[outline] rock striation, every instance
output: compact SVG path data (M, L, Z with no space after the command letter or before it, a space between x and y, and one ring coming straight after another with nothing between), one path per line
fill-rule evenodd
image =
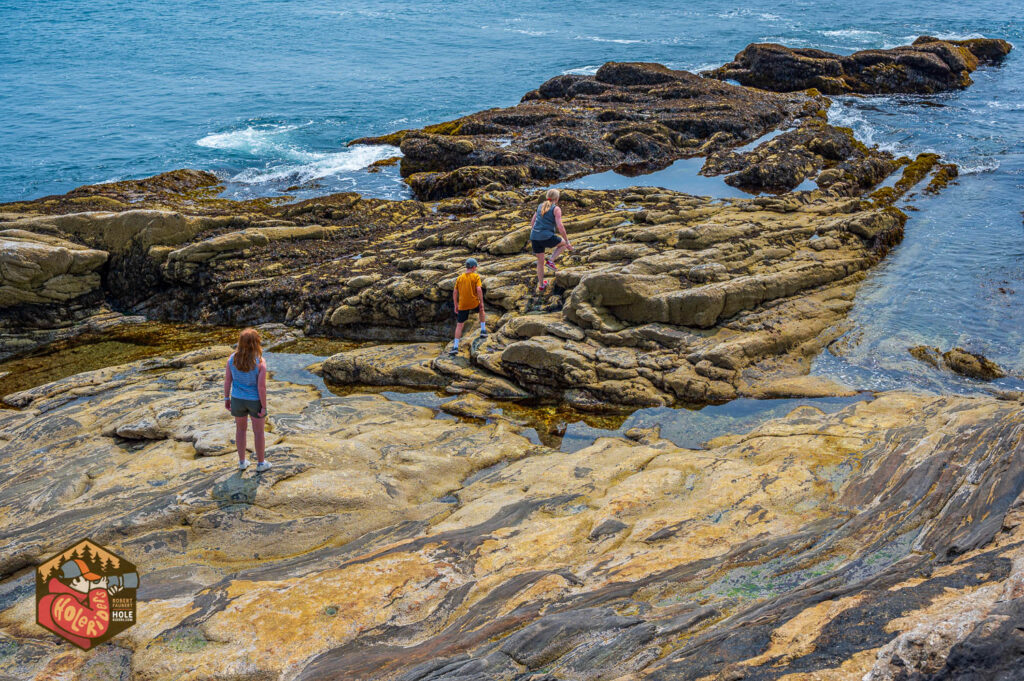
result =
M746 46L730 63L703 74L716 79L736 81L743 85L779 92L793 92L813 88L827 95L856 94L888 94L897 93L928 94L967 87L973 83L969 75L982 64L999 64L1012 48L1009 42L997 39L944 40L922 35L912 45L893 48L864 50L845 56L811 48L797 49L771 43L757 43Z
M807 406L749 432L716 439L703 450L682 449L646 431L629 440L607 438L571 455L532 445L497 415L488 424L435 419L431 410L369 396L324 397L312 386L270 381L268 454L276 466L264 475L235 471L227 417L219 393L226 346L168 359L152 360L81 374L6 399L23 410L0 412L0 528L6 548L0 561L0 674L15 678L103 675L98 668L129 669L135 679L496 679L651 679L908 678L902 674L1012 678L1021 660L1012 631L1024 613L1024 455L1020 404L986 398L942 397L889 393L829 415ZM89 536L136 561L142 575L138 624L93 654L73 651L34 626L33 565L80 536Z

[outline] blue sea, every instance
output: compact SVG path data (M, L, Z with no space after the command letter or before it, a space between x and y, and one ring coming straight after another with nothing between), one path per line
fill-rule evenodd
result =
M657 61L679 69L700 70L726 62L749 42L774 42L841 52L906 44L922 33L946 38L1001 37L1017 45L1004 67L977 71L972 89L930 97L853 98L837 100L830 113L834 122L852 126L863 140L904 155L933 150L961 165L961 182L936 198L915 198L906 239L868 279L851 317L854 329L842 356L825 353L813 370L866 387L975 388L918 367L905 353L909 345L963 346L985 352L1014 371L1024 372L1022 296L1024 292L1024 55L1024 2L950 3L925 2L631 2L619 0L398 3L379 0L134 1L0 1L0 202L64 192L83 184L145 176L181 167L209 169L225 180L230 197L312 195L351 190L394 199L409 195L394 169L369 174L369 164L396 151L386 147L345 146L354 138L442 121L485 108L512 105L547 78L563 73L592 73L607 60Z

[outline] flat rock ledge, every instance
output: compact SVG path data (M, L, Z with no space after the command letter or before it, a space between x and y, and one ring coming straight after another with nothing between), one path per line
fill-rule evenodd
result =
M719 438L700 451L679 448L650 431L630 433L634 439L605 438L571 455L532 445L497 415L488 423L437 419L431 410L371 396L323 397L312 386L270 382L268 453L275 467L263 475L235 470L227 415L219 397L226 347L73 376L20 397L21 410L0 410L0 675L10 678L230 680L234 679L489 680L795 679L896 681L911 678L1017 678L1022 654L1018 630L1024 623L1024 418L1019 404L992 399L887 393L828 415L807 406L749 432ZM142 574L138 624L93 652L76 651L34 625L34 565L84 535L132 558Z

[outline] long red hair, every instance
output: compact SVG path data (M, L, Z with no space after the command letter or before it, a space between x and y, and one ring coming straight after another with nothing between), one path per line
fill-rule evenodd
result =
M234 365L239 371L246 372L250 371L257 366L262 356L262 351L260 337L258 331L252 328L247 328L240 333L234 358Z

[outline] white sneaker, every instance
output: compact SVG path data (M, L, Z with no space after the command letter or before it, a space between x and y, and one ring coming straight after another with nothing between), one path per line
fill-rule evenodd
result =
M244 471L249 465L249 462L246 460L241 460L239 463L238 468L240 471Z
M256 469L257 473L265 472L271 468L271 462L264 460L264 462L257 464Z

